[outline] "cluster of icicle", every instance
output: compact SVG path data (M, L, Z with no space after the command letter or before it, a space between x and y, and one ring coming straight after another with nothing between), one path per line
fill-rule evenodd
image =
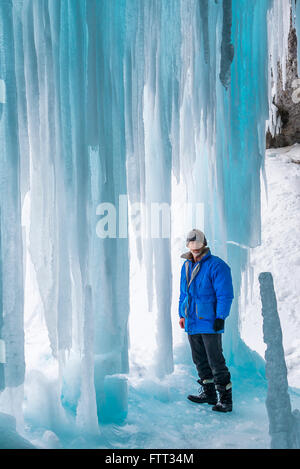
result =
M300 27L300 2L296 0L289 0L288 2L284 0L274 0L272 7L268 12L267 18L268 28L268 42L269 46L268 65L268 76L269 116L266 127L270 132L272 136L280 133L282 122L275 103L278 87L279 75L279 67L281 71L282 83L282 89L286 90L287 72L288 48L288 40L291 28L292 27L296 28L297 37L299 37ZM293 84L295 91L300 88L300 81L296 80ZM298 46L298 75L300 71L300 49Z
M129 237L101 238L96 233L98 203L107 202L118 208L120 194L128 194L129 203L172 203L172 177L185 188L187 202L204 202L205 232L212 250L230 263L235 283L236 298L232 308L225 345L229 359L237 365L246 358L238 330L238 297L242 273L247 262L247 249L260 243L260 174L265 152L265 124L268 117L268 78L266 72L270 15L286 29L286 19L279 7L283 2L268 0L171 0L100 0L1 0L0 5L0 176L1 230L0 259L1 279L0 338L5 345L5 364L0 364L0 385L2 389L22 386L25 374L24 332L24 284L29 261L33 265L50 347L60 366L60 379L68 387L64 369L71 351L81 357L77 382L80 389L71 404L65 396L65 405L74 411L79 425L94 431L111 394L126 402L126 388L120 378L109 384L107 378L128 372L128 329L130 277ZM158 332L155 356L156 374L161 377L173 371L171 301L179 292L172 289L170 238L137 238L135 252L147 273L148 310L152 311ZM27 226L22 226L22 209L26 200L30 208Z

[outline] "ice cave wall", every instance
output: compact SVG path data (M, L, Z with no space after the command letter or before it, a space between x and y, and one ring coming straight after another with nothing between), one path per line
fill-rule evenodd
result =
M280 14L281 0L218 0L173 0L169 2L158 0L79 0L2 0L0 4L0 66L1 278L0 338L5 345L5 364L0 364L0 387L16 387L23 383L25 374L23 307L25 264L25 236L21 220L22 207L26 194L30 196L29 251L35 270L52 352L60 364L62 378L70 350L78 354L80 363L79 397L75 404L78 421L93 429L106 401L107 376L128 372L129 257L127 236L102 239L97 235L96 226L99 219L98 204L103 201L119 209L119 194L128 194L130 203L171 202L172 175L184 185L187 202L204 202L204 228L212 250L230 263L234 279L235 297L226 335L225 346L230 363L240 366L254 359L238 335L238 298L242 272L247 264L247 249L260 243L260 175L264 162L266 121L269 117L268 53L275 48L276 38L268 36L268 15L273 14L284 30L286 17ZM173 371L173 361L170 302L177 289L172 287L170 239L137 238L136 242L137 254L146 267L149 309L156 293L155 319L158 326L156 358L156 374L161 377ZM116 382L122 396L123 382ZM142 212L142 222L146 224L148 216Z

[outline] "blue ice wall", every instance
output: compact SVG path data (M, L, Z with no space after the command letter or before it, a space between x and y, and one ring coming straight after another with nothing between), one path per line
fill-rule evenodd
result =
M18 30L14 28L14 21L12 11L12 2L4 0L0 5L0 68L1 72L0 127L0 156L1 160L0 169L0 212L1 240L0 244L1 302L2 310L0 316L0 339L5 342L5 357L1 360L6 362L4 368L0 363L0 388L4 385L13 387L20 385L24 379L25 366L24 353L23 300L23 253L21 219L21 205L22 187L20 170L21 166L21 158L19 138L18 106L19 102L17 92L18 75L15 52L16 42L18 38Z
M265 146L265 122L268 118L267 67L268 61L267 12L273 1L249 2L227 0L223 2L192 1L170 2L127 2L127 33L125 62L127 154L130 184L128 190L131 201L152 201L169 202L171 173L186 184L187 200L194 203L203 202L205 214L204 227L210 246L215 253L228 260L234 273L236 297L232 309L225 345L227 354L233 362L241 358L241 364L249 353L240 340L238 328L238 300L242 272L247 264L248 248L260 244L260 172L263 165ZM170 263L168 242L145 240L137 242L137 253L142 252L148 277L149 309L152 305L153 290L166 300L158 315L160 335L158 360L161 364L171 349L170 327L167 321L161 322L168 309L169 287L167 274ZM159 245L162 250L157 262L152 270L152 263ZM161 365L159 372L168 372ZM246 360L253 362L251 353Z
M5 385L16 386L24 381L23 262L21 227L21 203L30 186L30 217L29 252L34 266L52 353L59 361L64 377L65 352L75 351L81 358L78 370L80 403L75 402L75 410L81 423L89 428L95 427L95 411L100 415L100 408L105 398L105 375L128 372L127 322L129 310L129 286L128 239L100 239L96 233L96 207L102 200L117 205L119 194L126 194L124 99L123 72L125 2L56 0L24 0L13 2L4 0L1 4L1 49L0 53L1 103L1 237L3 309L3 319L0 332L6 344Z
M24 381L23 272L23 243L21 225L21 207L26 193L30 190L30 216L29 253L34 266L52 353L60 361L61 397L64 407L76 414L78 423L88 430L95 430L98 419L119 421L126 415L127 389L123 374L128 372L129 257L127 236L101 239L97 234L98 204L104 201L119 210L119 195L127 194L131 203L172 202L172 176L185 184L187 202L205 203L204 229L212 251L227 260L232 267L235 290L235 298L227 329L225 347L232 364L245 365L254 359L240 340L238 326L238 299L242 274L247 262L247 249L260 244L260 172L264 165L265 123L267 117L267 12L273 0L162 0L0 0L0 61L1 255L2 311L0 317L0 336L6 343L6 362L4 369L6 386L17 386ZM155 297L157 307L155 367L157 376L161 377L173 371L171 300L180 293L172 288L171 247L169 238L137 238L136 253L146 270L149 312ZM70 371L69 353L76 354L76 366ZM75 381L77 389L69 392ZM72 384L68 377L75 374Z
M0 342L1 340L0 346L2 349L0 353L0 391L1 391L5 388L4 371L5 353L4 346L4 342L2 337L3 317L3 301L2 280L3 275L2 270L2 257L1 240L1 236L0 239L0 290Z

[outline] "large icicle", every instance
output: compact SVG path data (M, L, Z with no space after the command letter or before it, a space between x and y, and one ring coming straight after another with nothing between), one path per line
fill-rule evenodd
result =
M141 213L145 236L136 240L139 258L142 250L147 273L148 303L149 311L156 309L157 335L156 372L160 377L173 371L171 313L172 290L170 238L163 239L160 231L156 240L151 232L155 221L150 212L151 204L166 204L170 208L171 194L172 147L170 140L171 129L178 128L178 74L175 61L178 60L180 28L176 18L180 18L180 2L177 0L171 3L156 0L143 2L135 1L128 3L126 35L128 48L125 58L126 110L126 130L128 153L127 167L128 171L128 186L130 202L145 204L147 211ZM155 286L156 305L153 305L153 282ZM164 222L171 214L162 214Z
M9 0L5 0L0 3L0 45L1 110L0 131L0 177L1 181L0 192L1 262L1 294L2 302L0 338L2 342L1 346L3 351L5 343L5 358L4 375L5 387L16 387L23 383L25 370L24 349L23 295L23 253L21 219L21 194L20 175L20 141L18 121L18 96L16 92L17 79L16 74L16 61L15 51L16 45L13 34L14 29L13 18L13 3Z
M95 324L94 352L95 356L95 378L99 417L101 418L101 406L104 405L107 413L105 401L114 402L105 394L114 388L120 400L126 401L127 391L122 377L117 377L107 386L105 377L112 374L127 373L129 368L128 359L129 272L128 238L120 233L120 222L117 227L117 238L98 238L95 231L96 221L96 207L99 202L108 202L114 205L117 214L124 210L119 195L127 194L126 173L126 152L124 110L125 104L123 66L125 31L125 1L113 2L106 0L101 2L88 2L89 41L95 44L96 49L93 57L93 48L89 54L88 67L88 77L89 89L87 118L94 122L93 132L88 133L88 143L96 152L90 161L91 199L89 211L90 260L88 278L92 288L93 312ZM121 417L112 413L113 420Z
M268 380L268 391L266 403L269 419L269 431L271 438L271 449L283 449L294 448L298 438L295 433L294 422L294 418L292 414L290 398L288 392L287 371L282 343L282 332L277 308L277 304L272 275L270 272L264 272L259 274L260 291L262 306L263 324L264 342L268 345L265 353L266 365L266 376Z
M272 8L269 9L267 17L268 33L268 49L269 53L268 58L268 88L269 110L269 118L267 124L272 136L279 132L281 124L280 117L277 117L277 108L273 102L277 92L278 86L278 68L280 65L282 72L282 83L283 89L285 91L288 50L288 37L290 29L291 0L277 0L272 2Z
M0 238L0 391L1 391L5 388L4 371L4 366L6 358L5 357L5 343L2 337L3 317L3 301L2 280L3 276L2 263L2 256L1 235ZM0 214L0 235L1 233L1 212Z

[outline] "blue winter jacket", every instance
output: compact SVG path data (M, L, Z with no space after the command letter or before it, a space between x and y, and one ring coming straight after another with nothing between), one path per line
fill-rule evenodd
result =
M214 321L217 317L224 319L229 315L232 302L234 296L231 273L231 269L227 263L217 256L211 254L210 249L207 247L199 262L194 263L192 253L188 251L180 256L187 259L182 266L181 273L179 307L179 316L185 318L185 330L188 334L207 333L216 333L213 328ZM199 263L199 270L190 284L187 290L186 268L187 268L189 281L191 278L193 268L196 268ZM225 332L222 328L218 333Z

